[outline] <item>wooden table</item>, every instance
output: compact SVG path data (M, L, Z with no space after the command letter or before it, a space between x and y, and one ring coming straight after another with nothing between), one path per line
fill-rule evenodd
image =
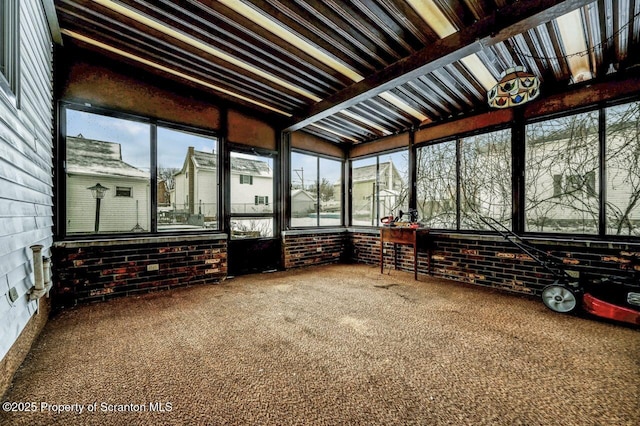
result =
M381 273L384 273L384 243L393 243L394 255L394 268L397 268L397 258L396 245L399 244L413 246L414 279L417 280L417 264L418 260L417 251L417 233L418 229L405 227L382 227L380 230L380 263Z

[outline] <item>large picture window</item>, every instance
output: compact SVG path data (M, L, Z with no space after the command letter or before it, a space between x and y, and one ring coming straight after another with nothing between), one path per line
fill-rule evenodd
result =
M425 146L417 149L416 161L417 165L417 200L418 214L421 221L425 226L432 228L455 229L457 225L457 189L456 166L456 141L448 141L441 143Z
M557 232L579 234L598 234L599 212L599 131L598 110L534 123L526 125L525 198L525 230L535 232Z
M417 210L422 223L431 228L480 230L488 229L487 220L496 220L509 228L512 208L511 171L511 132L507 130L496 131L425 146L417 148Z
M460 213L460 229L480 230L488 229L487 221L494 220L509 228L512 214L512 196L511 133L508 129L494 132L485 133L461 139L460 162L460 194L461 198Z
M98 233L150 232L150 124L68 109L67 114L66 163L66 230L68 235ZM119 187L131 188L131 197L120 197ZM91 190L97 186L99 191Z
M217 176L217 140L213 137L157 126L155 133L151 123L66 108L66 147L65 166L66 188L66 235L144 233L163 231L177 232L211 228L218 229ZM155 173L150 173L155 166ZM153 158L151 152L157 153Z
M342 161L320 157L315 155L293 152L291 156L291 227L320 226L337 226L342 225Z
M353 161L351 173L352 177L352 201L351 205L352 225L358 225L379 226L381 218L389 216L399 217L400 211L407 212L409 202L408 151L404 150L396 152L383 154L377 156ZM409 219L405 216L404 221Z

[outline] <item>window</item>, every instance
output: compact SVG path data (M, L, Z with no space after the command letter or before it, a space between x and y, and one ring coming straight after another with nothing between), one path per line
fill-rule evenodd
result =
M607 173L605 206L606 216L606 233L612 235L640 235L640 101L611 107L606 109L606 151L604 155Z
M274 189L273 159L267 153L260 155L241 152L230 152L230 216L231 238L236 239L273 237L275 220L273 205L268 202L273 199ZM240 187L247 183L253 186L250 188Z
M0 4L0 92L4 92L9 98L15 99L19 75L19 2L16 0L3 0Z
M157 186L156 196L158 231L180 231L202 229L218 229L218 178L217 139L213 137L165 127L157 127Z
M66 112L66 152L65 165L66 187L66 235L77 235L103 233L114 234L120 233L194 230L218 227L216 138L157 126L156 132L152 132L153 124L145 122L78 110L67 107ZM155 158L151 158L151 152L156 152ZM157 173L150 173L154 167Z
M509 226L512 208L511 169L511 134L509 130L500 130L424 146L417 149L417 209L422 222L429 227L445 229L470 229L479 230L488 229L487 219L492 219Z
M512 198L511 133L508 129L462 138L460 142L460 181L459 185L461 198L460 213L460 229L467 229L482 230L490 227L484 222L488 219L498 221L509 228L512 214Z
M67 191L66 230L68 235L95 233L122 233L140 231L150 231L150 124L68 109L67 115L66 162L66 185ZM131 197L118 196L118 188L131 188ZM98 186L105 189L99 192L91 189ZM95 216L89 213L95 211Z
M457 200L456 155L456 141L449 141L431 145L425 146L418 149L416 158L417 166L417 207L419 217L425 226L435 228L456 229L457 223L457 214L456 210Z
M295 227L312 226L342 226L342 172L343 162L339 160L323 158L316 155L293 152L291 156L291 226Z
M267 196L255 196L255 205L268 205L269 203L269 197Z
M525 171L525 226L527 231L593 234L598 233L599 207L598 192L599 180L599 161L598 110L529 124L526 126L525 139L526 148Z
M124 187L116 186L115 192L115 196L118 197L132 197L132 187Z
M408 152L404 150L359 160L354 160L352 164L352 201L351 212L353 225L360 225L379 226L381 218L388 216L398 217L401 211L408 212L409 191L408 166ZM406 215L402 220L410 220Z

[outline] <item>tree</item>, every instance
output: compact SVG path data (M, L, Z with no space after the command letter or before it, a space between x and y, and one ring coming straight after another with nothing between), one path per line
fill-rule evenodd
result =
M320 200L325 202L334 199L334 187L332 183L326 178L322 178L319 189L320 196ZM317 182L315 182L308 187L308 191L315 197L318 192L318 186Z

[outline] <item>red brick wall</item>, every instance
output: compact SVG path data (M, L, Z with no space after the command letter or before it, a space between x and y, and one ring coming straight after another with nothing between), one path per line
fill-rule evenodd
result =
M428 254L431 247L431 271L433 275L474 284L504 289L525 294L539 294L543 287L554 281L552 275L530 257L500 237L479 235L431 233L428 237L419 242L418 257L418 270L421 275L428 273ZM566 267L581 273L620 275L628 274L640 269L637 260L640 256L640 244L565 240L530 240L530 243L545 251L558 256ZM379 265L379 240L378 233L373 231L352 229L350 234L351 240L351 259L356 262ZM408 246L398 245L397 250L398 268L408 272L413 272L413 250ZM385 268L393 267L393 246L385 243Z
M207 239L182 236L123 240L59 242L52 249L55 278L54 276L53 298L55 308L69 307L78 304L104 300L111 298L175 287L219 282L227 276L227 257L226 238L217 236Z
M312 265L332 263L338 262L344 259L348 237L346 230L333 231L317 230L312 230L308 231L288 231L283 234L283 245L284 267L286 269Z

